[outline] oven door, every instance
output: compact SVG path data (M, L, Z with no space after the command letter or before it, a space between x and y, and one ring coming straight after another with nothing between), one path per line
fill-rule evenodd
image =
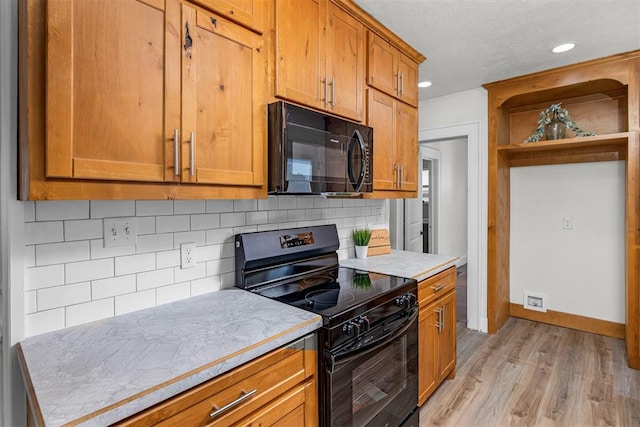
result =
M334 426L399 426L406 417L416 408L418 395L417 386L417 308L413 308L407 316L394 322L393 329L389 330L389 325L369 331L360 338L364 340L360 346L356 343L347 344L340 350L331 352L326 360L325 372L326 390L324 414L324 424Z

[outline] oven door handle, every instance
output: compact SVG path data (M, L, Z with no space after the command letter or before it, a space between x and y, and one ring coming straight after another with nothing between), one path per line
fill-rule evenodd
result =
M418 309L416 307L408 319L401 328L384 335L369 345L355 352L345 351L330 355L330 373L334 373L337 366L342 364L346 364L362 356L379 349L385 346L406 332L412 325L418 316Z

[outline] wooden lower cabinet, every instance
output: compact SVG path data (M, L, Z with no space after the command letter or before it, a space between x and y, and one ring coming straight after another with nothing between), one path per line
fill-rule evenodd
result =
M447 377L452 378L455 373L456 359L456 293L455 289L456 277L456 268L453 267L441 273L420 283L418 287L418 296L420 307L419 318L418 391L419 389L418 404L422 405L426 400Z
M178 425L191 426L226 425L243 426L289 426L293 425L318 426L318 404L316 370L317 359L314 336L310 335L290 345L273 351L233 370L156 405L117 424L119 426L173 426Z

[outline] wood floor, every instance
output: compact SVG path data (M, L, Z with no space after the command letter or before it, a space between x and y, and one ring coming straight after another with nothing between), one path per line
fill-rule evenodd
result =
M420 409L420 427L433 426L479 427L484 426L566 426L570 427L611 426L640 426L640 371L627 368L624 341L511 317L498 334L490 335L468 329L462 324L458 324L458 363L455 380L446 380Z

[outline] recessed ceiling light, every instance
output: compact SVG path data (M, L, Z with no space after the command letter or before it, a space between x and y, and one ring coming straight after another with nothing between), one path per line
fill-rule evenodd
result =
M566 43L557 46L552 49L552 52L555 53L561 53L566 52L574 48L575 47L575 43Z
M423 81L418 83L418 87L423 88L424 88L428 87L432 85L432 82L428 81Z

